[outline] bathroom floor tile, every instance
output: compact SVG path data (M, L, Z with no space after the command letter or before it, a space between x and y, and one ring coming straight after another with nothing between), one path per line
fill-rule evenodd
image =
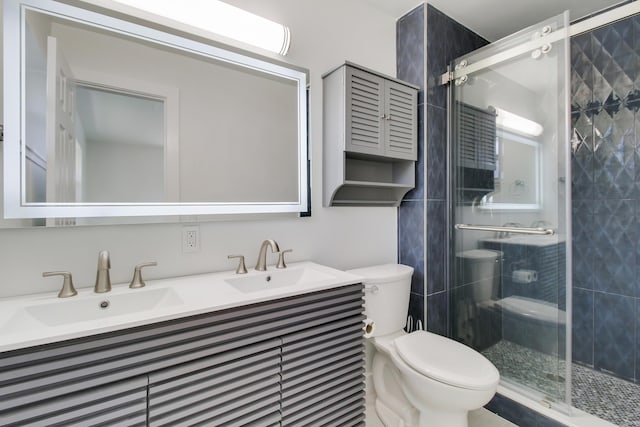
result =
M489 411L483 408L481 408L474 411L469 412L469 427L517 427L517 425L512 423Z

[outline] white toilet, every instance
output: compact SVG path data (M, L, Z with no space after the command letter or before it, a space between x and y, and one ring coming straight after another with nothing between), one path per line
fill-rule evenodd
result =
M408 334L403 329L406 322L413 268L403 265L389 264L348 271L362 277L365 287L365 312L368 318L374 322L371 338L375 347L372 370L374 389L376 393L376 412L386 427L464 427L468 425L467 416L468 411L479 408L491 400L497 389L499 378L499 372L492 363L475 350L450 339L424 331L418 331Z

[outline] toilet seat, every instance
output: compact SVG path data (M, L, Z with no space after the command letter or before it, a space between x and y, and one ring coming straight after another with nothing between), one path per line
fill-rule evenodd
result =
M424 331L417 331L394 339L394 345L399 356L406 364L419 373L432 379L452 386L472 390L484 390L495 386L499 381L499 372L491 362L475 350L451 339L435 334Z

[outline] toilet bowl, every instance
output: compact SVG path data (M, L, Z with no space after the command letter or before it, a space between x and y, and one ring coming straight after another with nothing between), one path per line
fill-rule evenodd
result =
M374 324L371 337L375 350L372 365L373 384L376 397L375 406L378 415L386 427L467 427L467 411L479 408L488 402L496 392L500 374L490 361L474 350L448 338L424 331L406 333L403 329L409 302L412 268L404 265L390 264L348 271L362 277L365 288L365 314Z

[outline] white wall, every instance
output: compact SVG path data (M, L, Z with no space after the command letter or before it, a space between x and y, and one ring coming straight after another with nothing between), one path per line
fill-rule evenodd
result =
M310 69L310 130L312 165L312 192L313 214L312 218L268 217L258 220L208 222L200 224L202 251L191 254L181 253L181 224L161 224L105 226L46 229L0 229L0 296L59 290L59 280L41 278L41 272L51 270L71 270L77 287L93 286L98 251L108 249L112 257L111 277L114 283L129 281L135 264L144 261L156 260L160 264L144 273L147 279L231 269L236 266L225 257L232 253L246 254L248 266L255 263L259 245L264 238L275 238L283 249L293 248L290 260L312 260L339 268L350 268L397 260L397 210L393 208L322 208L321 196L322 146L322 95L321 74L347 59L387 74L395 75L395 20L367 6L363 0L263 0L259 2L248 0L232 0L231 3L288 25L292 34L291 49L286 61ZM276 260L270 254L270 264Z

